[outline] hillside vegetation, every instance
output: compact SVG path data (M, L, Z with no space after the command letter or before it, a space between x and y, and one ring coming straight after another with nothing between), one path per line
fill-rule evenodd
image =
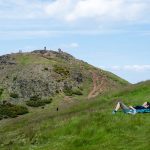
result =
M54 51L37 50L30 53L22 53L0 56L0 113L0 149L3 150L74 150L102 150L100 149L109 150L149 150L150 137L149 133L150 129L150 123L149 114L143 114L129 115L119 112L115 115L112 115L112 111L117 101L120 100L124 101L128 105L140 105L145 101L149 101L150 97L150 81L140 83L136 85L132 85L126 81L111 73L94 67L80 60L75 59L73 56L61 51L56 52Z
M101 91L98 92L104 93L106 91L119 88L129 84L128 82L110 73L94 67L82 61L76 59L72 56L66 53L61 51L57 52L53 51L37 50L30 53L21 53L1 56L0 59L0 95L1 99L6 100L12 98L16 98L25 100L33 96L49 97L72 88L74 87L79 88L83 86L88 83L91 88L93 78L92 73L95 73L101 83L104 79L104 83L101 87Z
M0 105L3 105L3 103L9 103L13 104L14 108L12 109L20 108L18 105L25 107L30 110L30 107L40 107L44 108L46 104L53 103L53 97L60 95L62 96L61 99L75 99L76 97L79 99L86 98L90 99L106 92L119 89L129 85L128 82L109 72L96 68L80 60L78 60L72 56L60 50L58 52L54 51L40 50L36 50L29 53L21 53L11 54L0 56ZM5 116L10 117L12 116L7 114L11 113L9 107L6 111L2 112L0 106L0 111L1 119L6 118ZM63 103L61 100L57 103ZM34 100L32 99L34 96ZM19 115L12 115L17 116Z
M150 136L149 132L150 130L150 114L145 114L127 115L122 112L118 112L116 115L112 115L111 113L117 101L121 99L128 105L139 105L145 101L148 101L150 98L150 80L136 85L132 85L127 87L123 90L105 94L97 97L90 100L80 98L80 103L77 102L73 105L69 107L66 107L65 104L59 106L59 110L58 112L55 110L56 106L55 104L47 106L44 110L37 109L28 114L14 119L6 120L1 120L0 133L0 142L1 146L0 149L26 150L30 149L37 150L99 150L103 149L106 150L149 150ZM55 97L55 102L62 97L60 95L59 97Z
M91 87L93 78L92 73L95 73L98 78L102 81L104 80L104 83L101 89L102 94L106 91L120 87L129 84L128 82L110 73L94 67L82 61L76 59L72 56L66 53L61 51L57 52L53 51L37 50L30 53L21 53L1 56L0 59L0 96L4 99L8 99L13 96L10 95L15 95L15 98L19 98L26 99L32 96L39 95L42 97L47 97L52 96L64 90L71 89L74 87L80 87L88 82Z

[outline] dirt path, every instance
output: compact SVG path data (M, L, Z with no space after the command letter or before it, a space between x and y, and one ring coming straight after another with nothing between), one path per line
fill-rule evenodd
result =
M93 98L97 96L102 92L103 92L104 88L105 88L106 80L104 76L100 76L96 74L98 73L95 72L92 72L93 84L93 88L90 93L89 92L88 99L89 99Z

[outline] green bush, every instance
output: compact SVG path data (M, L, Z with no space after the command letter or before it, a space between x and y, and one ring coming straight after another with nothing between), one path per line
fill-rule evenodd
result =
M48 71L48 68L46 67L43 69L46 71Z
M17 111L17 115L22 115L28 113L28 109L26 107L15 105L17 106L13 107L13 109L16 113Z
M0 97L3 93L4 89L0 89Z
M71 89L67 88L69 89L64 89L63 92L64 92L66 96L79 95L83 95L83 94L80 89L76 88L73 89L69 88Z
M13 81L16 81L17 79L16 75L14 78L13 76Z
M72 89L64 89L63 92L64 92L66 96L72 96L73 94L73 93Z
M35 95L29 98L31 99L29 100L34 101L41 100L41 98L37 95Z
M61 76L60 78L55 81L60 82L61 82L65 80L66 78L66 76Z
M50 104L52 102L52 98L48 99L43 99L42 101L46 104Z
M7 104L0 104L0 119L7 118L13 118L19 116L17 115L22 115L28 113L28 109L26 107L17 105L14 105L10 103L5 103Z
M77 87L82 91L84 90L82 86Z
M15 93L10 93L10 97L15 98L19 98L19 95Z
M55 72L61 75L65 76L69 76L70 74L70 72L68 68L64 66L54 65L53 68L54 72Z
M0 120L4 119L3 118L2 114L1 116L0 114Z
M83 94L80 89L76 89L78 88L72 90L74 91L72 93L75 95L83 95Z
M40 99L34 100L36 99L31 99L25 103L27 104L27 105L31 107L36 107L45 106L46 104L50 104L52 102L52 98L48 99Z

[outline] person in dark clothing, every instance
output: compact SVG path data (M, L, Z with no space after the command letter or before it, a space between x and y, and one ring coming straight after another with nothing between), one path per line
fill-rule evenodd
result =
M124 104L123 102L119 101L116 106L112 113L114 114L120 109L121 109L125 112L128 113L132 112L130 113L135 114L136 112L136 110L145 109L150 109L150 103L148 102L144 102L144 104L140 106L129 106L129 107Z
M59 110L57 106L56 110L58 111Z

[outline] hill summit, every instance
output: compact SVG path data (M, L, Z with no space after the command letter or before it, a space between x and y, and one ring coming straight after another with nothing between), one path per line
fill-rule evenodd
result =
M25 53L16 53L0 56L0 99L5 100L16 101L21 99L26 100L34 96L45 97L50 97L60 93L62 93L68 96L77 95L86 95L88 99L108 91L117 89L125 86L129 84L128 82L111 73L98 68L94 67L83 61L77 59L71 55L59 49L58 51L46 50L35 50L31 52Z

